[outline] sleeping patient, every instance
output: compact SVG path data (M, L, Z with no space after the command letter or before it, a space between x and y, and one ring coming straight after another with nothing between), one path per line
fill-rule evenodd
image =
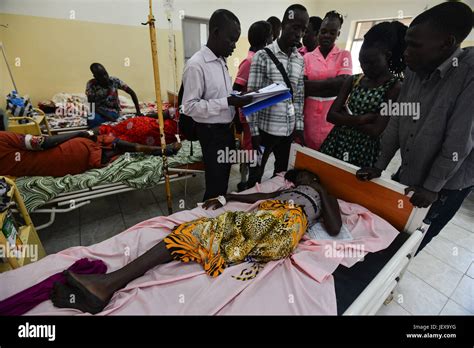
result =
M122 140L134 143L153 146L160 146L160 130L158 120L155 118L144 116L138 116L113 124L103 124L91 130L98 135L110 135L118 138ZM178 134L177 122L171 119L168 113L164 113L164 128L165 140L168 145L176 141L175 134Z
M50 136L38 136L18 134L12 132L0 131L0 175L6 175L18 177L23 176L51 176L58 177L70 174L79 174L91 169L104 167L125 152L142 152L147 154L160 156L162 152L161 147L143 145L126 142L112 136L104 135L97 136L91 131L74 132L65 134ZM167 146L166 155L175 155L179 150L182 144L176 143Z
M309 172L292 170L286 173L285 178L295 184L295 188L271 193L259 193L244 195L231 194L226 196L227 200L249 203L260 202L256 210L251 212L235 211L227 211L214 218L204 217L177 225L169 235L148 251L124 267L108 274L93 274L85 275L64 271L67 284L55 283L50 297L54 305L61 308L74 308L95 314L101 312L109 302L115 292L125 287L128 283L141 276L154 267L175 260L186 262L192 261L201 264L207 274L213 277L219 276L227 266L247 261L267 262L288 257L297 246L309 225L313 224L322 216L327 231L332 235L337 235L342 225L339 207L337 199L327 193L316 175ZM202 207L206 209L220 207L224 201L220 198L207 200ZM71 297L76 300L71 304Z

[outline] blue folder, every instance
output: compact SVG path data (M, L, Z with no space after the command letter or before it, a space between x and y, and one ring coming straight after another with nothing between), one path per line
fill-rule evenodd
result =
M246 106L241 109L244 116L247 117L251 114L272 106L278 103L288 99L291 99L292 97L291 93L288 90L287 92L277 95L248 106Z

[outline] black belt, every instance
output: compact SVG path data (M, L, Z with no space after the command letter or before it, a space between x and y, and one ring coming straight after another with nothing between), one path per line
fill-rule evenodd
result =
M210 124L206 123L200 123L196 122L196 123L199 127L203 127L211 129L224 129L231 128L233 124L233 122L227 123L214 123Z

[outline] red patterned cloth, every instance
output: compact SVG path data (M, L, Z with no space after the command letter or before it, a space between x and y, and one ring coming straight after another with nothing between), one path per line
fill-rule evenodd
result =
M73 175L83 173L88 170L95 168L100 168L104 166L102 162L102 153L103 149L111 149L115 138L107 135L100 135L95 142L89 139L79 137L68 140L52 148L45 150L38 150L37 146L28 145L31 149L29 150L25 142L26 136L11 132L0 132L0 174L18 177L23 176L46 176L61 177L69 174ZM36 137L35 142L41 137Z
M139 116L122 121L114 125L102 125L98 128L101 135L111 135L125 141L146 145L155 146L160 146L160 133L158 120L153 118L147 117ZM164 122L165 139L167 144L172 143L177 141L175 135L177 132L177 125L176 121L167 118Z

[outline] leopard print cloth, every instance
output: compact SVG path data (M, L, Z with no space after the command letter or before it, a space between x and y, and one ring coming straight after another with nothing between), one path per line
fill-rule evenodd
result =
M261 203L255 212L226 212L215 218L202 218L181 224L174 229L164 240L166 246L174 259L184 262L194 261L204 266L204 271L214 278L221 274L227 265L243 262L247 257L259 262L266 262L281 259L289 256L296 247L307 228L307 218L302 207L279 200L269 200Z

